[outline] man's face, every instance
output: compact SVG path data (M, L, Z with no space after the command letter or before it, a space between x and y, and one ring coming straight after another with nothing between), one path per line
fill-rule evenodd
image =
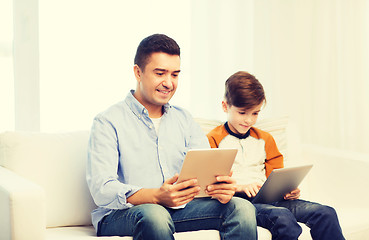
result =
M177 87L178 81L178 77L180 70L180 57L177 55L171 55L161 52L153 53L146 64L145 69L140 69L136 64L134 69L136 78L138 82L137 88L135 94L135 96L139 102L145 106L146 108L163 106L171 99L175 92Z
M244 134L256 123L258 116L259 113L263 104L263 102L260 104L250 109L246 110L244 108L240 108L233 106L228 105L227 102L223 101L222 103L224 112L228 113L227 114L228 124L231 131L237 134Z

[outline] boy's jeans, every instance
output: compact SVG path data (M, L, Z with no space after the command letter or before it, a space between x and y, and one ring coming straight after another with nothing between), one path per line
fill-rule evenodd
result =
M311 235L314 240L342 240L344 239L337 215L335 211L332 207L322 205L317 203L300 200L291 200L287 201L282 201L269 204L253 204L257 210L257 221L258 225L268 229L272 234L274 240L297 240L302 230L297 222L305 223L311 230Z
M140 239L160 240L173 239L173 232L178 232L213 229L219 230L221 239L231 239L233 240L244 239L257 240L257 228L256 223L255 208L249 201L235 197L228 203L223 204L216 200L207 198L203 198L195 199L189 203L182 209L171 209L155 204L146 204L135 206L129 209L120 210L116 210L107 216L103 218L99 224L98 236L133 236L133 240Z

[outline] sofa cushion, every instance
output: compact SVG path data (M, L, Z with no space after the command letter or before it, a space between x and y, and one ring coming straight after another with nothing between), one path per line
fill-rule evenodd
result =
M45 190L47 227L78 225L86 225L91 224L90 211L95 208L94 204L90 196L85 177L85 168L87 156L87 147L89 132L85 131L77 132L55 134L39 133L7 132L0 134L0 165L39 185Z

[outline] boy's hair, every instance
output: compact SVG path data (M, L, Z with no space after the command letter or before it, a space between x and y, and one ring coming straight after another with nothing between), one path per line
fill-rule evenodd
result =
M263 87L259 81L254 76L247 72L243 71L239 71L234 74L228 78L225 84L225 95L224 97L228 105L237 107L241 108L250 109L266 101L265 95Z
M176 41L169 37L163 34L153 34L143 39L138 46L134 60L134 64L138 65L142 70L143 72L144 70L146 65L152 53L159 52L163 52L172 55L176 55L180 56L180 48Z

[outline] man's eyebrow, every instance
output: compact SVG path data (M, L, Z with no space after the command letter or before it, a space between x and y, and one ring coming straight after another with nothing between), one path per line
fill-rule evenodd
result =
M155 68L154 71L168 72L168 70L166 69L159 68ZM173 72L178 73L182 70L175 70L177 71L173 71Z
M169 70L159 68L155 68L154 71L160 71L165 72Z

